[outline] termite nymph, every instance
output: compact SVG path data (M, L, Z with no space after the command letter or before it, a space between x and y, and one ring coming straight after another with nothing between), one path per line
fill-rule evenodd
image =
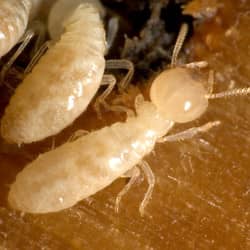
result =
M38 141L58 133L73 122L87 107L101 85L108 85L107 89L97 98L96 106L97 112L100 104L105 104L105 98L110 93L117 80L111 75L104 75L104 68L119 68L128 70L128 73L120 83L121 86L125 86L133 74L133 65L130 61L124 60L109 60L105 61L104 55L106 50L106 45L105 32L99 11L94 5L88 3L84 3L77 6L67 19L64 22L64 30L59 40L54 43L50 44L48 49L35 66L32 68L34 62L37 62L36 56L28 67L26 75L22 83L18 86L10 100L1 122L1 135L7 142L19 144ZM33 69L29 72L29 68Z
M142 170L148 181L149 187L140 206L139 210L142 216L152 194L155 183L155 177L149 165L142 159L152 151L156 143L191 138L198 133L205 132L215 126L220 125L219 121L208 122L200 127L194 127L173 135L166 135L175 123L192 121L201 116L206 110L209 99L225 97L231 95L246 94L250 93L250 88L240 89L214 94L207 92L200 81L193 79L189 68L203 63L191 64L175 67L176 60L172 60L172 69L164 71L153 81L150 93L151 101L145 101L142 95L138 95L135 101L136 115L129 111L126 122L119 122L112 125L79 137L75 140L64 144L55 149L41 155L22 170L17 176L15 182L11 185L8 200L12 208L31 213L43 213L54 212L71 207L81 200L90 196L101 190L120 177L131 177L130 181L118 195L115 204L116 211L118 211L120 201L123 196L130 188ZM188 26L184 25L177 40L176 47L173 58L176 58L186 32Z

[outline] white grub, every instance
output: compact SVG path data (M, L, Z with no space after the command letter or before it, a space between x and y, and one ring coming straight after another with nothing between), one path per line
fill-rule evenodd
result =
M0 58L8 52L9 52L12 47L16 45L22 36L25 32L31 14L36 6L37 0L1 0L0 3Z
M101 83L105 65L104 55L106 42L104 28L98 11L93 5L87 4L82 4L77 7L73 13L64 24L64 32L59 41L46 52L32 70L25 78L22 83L18 86L7 107L1 123L1 135L6 141L21 144L41 140L49 136L56 134L73 122L85 109L95 94Z
M149 167L143 160L146 155L151 153L156 143L192 138L198 133L205 132L215 126L220 125L219 121L210 122L200 127L194 127L173 135L165 136L175 123L183 123L195 120L206 111L209 98L217 98L218 94L207 93L204 83L193 78L193 69L173 65L177 62L173 60L171 69L165 70L156 77L151 86L150 95L151 102L145 101L141 95L137 96L135 103L136 115L129 115L126 122L119 122L112 125L79 137L75 141L66 143L55 149L41 155L35 160L29 164L17 175L16 180L11 186L8 198L10 206L15 209L31 213L43 213L54 212L71 207L81 200L94 194L109 185L118 178L127 175L134 168L131 180L117 197L116 212L122 196L126 193L138 175L138 165L144 171L149 183L149 188L140 206L140 212L143 216L145 207L150 199L155 182L155 178ZM232 90L222 93L223 97L232 95ZM235 95L241 94L237 89L234 91ZM250 88L244 91L250 92Z

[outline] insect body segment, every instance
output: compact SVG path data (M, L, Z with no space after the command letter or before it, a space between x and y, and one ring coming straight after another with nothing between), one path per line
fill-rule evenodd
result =
M74 11L80 4L87 3L91 4L96 7L96 8L103 17L104 13L104 8L98 0L57 0L52 7L49 14L48 19L48 29L50 36L54 42L55 41L58 40L63 32L64 27L63 26L65 20L71 16Z
M25 31L27 26L29 17L32 8L33 0L2 0L0 3L0 57L4 55L18 42Z
M58 42L50 48L24 80L17 88L11 99L1 123L1 132L3 137L9 142L22 143L28 143L45 138L49 136L57 133L74 121L85 109L95 94L99 86L104 72L105 62L104 58L105 44L105 32L97 10L89 4L84 4L79 6L65 24L65 31Z

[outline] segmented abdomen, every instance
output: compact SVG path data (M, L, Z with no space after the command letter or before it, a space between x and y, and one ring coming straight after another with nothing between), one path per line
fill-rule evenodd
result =
M105 33L102 22L95 8L90 5L85 4L78 7L65 26L65 32L58 43L45 54L31 72L18 87L15 93L12 97L3 117L1 127L2 136L8 141L18 143L28 143L46 138L59 132L70 124L84 111L96 92L99 86L103 75L105 64L104 56L105 44Z
M107 186L127 171L140 162L142 158L152 150L157 138L156 131L146 129L144 124L135 117L126 123L117 123L111 126L89 134L71 143L67 143L56 149L40 156L23 170L18 175L16 181L11 187L9 195L9 201L12 207L26 212L37 213L43 213L61 210L72 206L81 200L93 194Z
M1 0L0 3L0 57L7 53L19 40L24 33L27 26L28 20L32 5L32 2L29 0Z

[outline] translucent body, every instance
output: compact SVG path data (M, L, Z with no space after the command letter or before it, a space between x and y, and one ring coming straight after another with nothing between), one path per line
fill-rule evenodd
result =
M63 26L64 21L71 15L76 8L78 6L83 3L90 3L94 5L99 11L100 14L103 15L104 9L101 4L98 0L58 0L52 7L49 14L48 21L48 29L50 36L54 41L58 40L63 32L64 27Z
M105 32L97 10L92 5L84 4L79 6L65 24L65 31L62 35L60 40L51 48L47 52L41 59L31 72L18 87L11 99L9 105L6 109L1 124L1 134L8 142L23 143L28 143L46 138L59 132L74 121L85 109L96 92L99 86L104 72L105 62L104 58L105 44Z
M28 23L29 16L31 12L33 1L31 0L1 0L0 3L0 58L4 55L18 42L25 31Z
M177 67L163 72L156 78L150 92L150 97L151 99L157 107L162 116L163 116L167 119L172 120L179 123L183 123L191 121L197 118L204 113L208 105L208 101L205 97L206 91L200 82L193 78L190 70L183 68Z
M73 142L67 143L47 153L41 155L34 161L27 166L22 172L17 175L16 181L11 187L8 199L11 206L16 209L26 212L35 213L44 213L58 211L72 206L81 200L93 194L107 186L141 161L144 156L153 150L156 140L169 131L173 124L173 122L163 119L157 112L153 104L144 102L140 108L139 113L137 117L129 118L126 123L116 123L111 126L89 134L80 138Z
M131 117L124 123L116 123L111 126L81 137L73 142L68 142L54 150L39 156L36 160L31 163L18 174L15 182L11 187L9 195L9 202L12 207L25 212L36 213L44 213L58 211L72 206L81 200L97 192L110 184L142 161L143 157L152 151L157 140L161 140L168 132L174 124L175 120L166 119L165 107L169 111L171 107L166 106L174 104L174 100L168 101L168 98L176 98L175 111L181 112L178 117L183 116L186 121L190 121L197 118L201 113L200 109L204 111L204 103L195 101L203 99L208 103L201 84L187 77L187 70L177 69L179 70L172 69L160 74L153 83L151 89L152 102L136 101L136 106L137 116ZM177 95L178 90L182 82L174 81L175 85L169 82L170 88L164 87L169 83L165 79L171 80L171 75L176 73L183 74L183 79L190 81L185 83L185 92L181 92ZM194 107L195 113L191 113L187 112L184 104L188 101L199 107ZM155 101L156 95L158 98L156 103Z

